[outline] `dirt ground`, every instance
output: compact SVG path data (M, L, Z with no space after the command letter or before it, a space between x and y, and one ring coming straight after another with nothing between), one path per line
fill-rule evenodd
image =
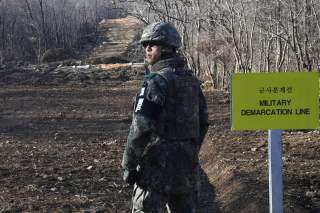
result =
M131 100L141 84L139 80L124 81L107 81L98 85L85 84L52 86L48 85L27 85L3 86L0 91L0 148L0 212L129 212L131 188L123 183L120 165L122 154L131 120ZM210 128L201 152L202 178L203 182L200 212L268 212L268 198L267 137L266 132L234 132L230 131L228 95L220 91L206 92L210 116ZM284 172L285 204L286 212L319 212L320 204L319 154L320 148L319 131L289 131L284 133Z
M77 85L43 86L9 86L1 88L0 97L2 101L1 107L0 140L0 212L129 212L131 188L122 182L122 170L120 166L121 159L131 119L131 99L137 91L142 82L133 80L126 82L115 81L93 86L81 84ZM203 172L202 178L204 183L203 188L206 192L202 197L207 201L200 204L206 209L202 212L209 212L217 206L208 198L214 196L207 178Z
M223 212L268 212L268 198L269 194L268 187L268 152L267 131L231 131L230 127L228 94L216 91L207 95L209 104L210 124L211 124L208 136L201 153L202 165L207 173L211 183L216 187L217 198L220 202L220 206ZM320 148L320 139L319 130L306 130L302 131L283 131L283 158L284 202L285 212L305 212L316 213L320 212L320 158L319 154Z
M1 99L0 168L0 211L7 212L76 212L89 210L95 212L125 212L129 207L129 188L125 186L121 179L120 160L130 121L129 111L130 103L130 97L135 92L124 87L116 87L112 85L104 85L92 87L78 85L76 86L45 86L35 87L21 86L2 88L0 94Z

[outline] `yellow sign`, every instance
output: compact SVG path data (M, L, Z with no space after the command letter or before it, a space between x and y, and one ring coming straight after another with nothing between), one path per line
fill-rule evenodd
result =
M315 72L288 72L284 73L261 73L239 74L233 74L232 79L232 130L263 130L272 129L276 130L295 129L315 129L319 127L319 74Z

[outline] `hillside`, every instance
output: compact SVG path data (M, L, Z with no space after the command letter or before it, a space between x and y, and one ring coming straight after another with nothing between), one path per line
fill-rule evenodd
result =
M119 19L102 20L99 24L99 33L102 38L102 43L93 50L86 59L86 62L92 64L99 64L122 63L136 61L137 59L137 55L140 55L139 62L143 61L142 60L142 54L134 54L137 52L130 52L133 45L136 49L138 47L136 41L142 28L142 23L133 17L129 16L125 18Z

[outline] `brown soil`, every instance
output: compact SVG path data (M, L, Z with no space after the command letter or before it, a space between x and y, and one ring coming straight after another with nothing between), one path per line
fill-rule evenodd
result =
M133 81L125 82L112 81L99 85L60 85L55 87L41 86L9 86L1 88L0 122L0 204L2 212L77 212L81 211L98 212L128 212L130 205L130 197L131 189L123 183L120 162L131 119L131 98L138 89L142 81ZM230 132L228 96L222 92L207 93L210 116L210 129L201 151L202 177L203 181L201 205L201 212L239 212L268 212L268 202L267 137L266 132ZM320 195L319 190L319 165L320 137L318 131L303 132L299 131L284 132L284 179L286 212L319 212Z
M139 36L139 34L142 29L142 23L132 16L127 16L129 17L119 19L115 19L105 20L101 21L99 25L99 32L102 42L99 46L95 47L85 59L86 63L95 64L118 63L122 63L142 61L143 57L137 41Z
M125 87L116 87L112 84L108 85L91 87L83 86L32 87L18 86L1 89L0 97L3 101L1 105L0 144L1 148L0 157L0 205L3 211L14 212L51 212L55 211L62 212L77 212L86 210L108 212L125 212L129 207L129 189L121 180L120 162L123 146L125 142L130 119L129 112L130 100L129 96L133 95L133 91Z
M230 118L228 94L218 91L214 91L207 94L209 106L210 122L211 125L205 143L202 148L201 155L202 165L208 176L211 183L215 186L217 199L220 203L220 208L225 212L241 212L245 213L252 212L269 212L268 193L268 152L267 131L230 131ZM320 168L320 158L319 154L320 146L320 139L319 130L309 131L284 131L283 136L283 156L284 202L285 212L294 212L298 213L307 212L313 213L320 212Z

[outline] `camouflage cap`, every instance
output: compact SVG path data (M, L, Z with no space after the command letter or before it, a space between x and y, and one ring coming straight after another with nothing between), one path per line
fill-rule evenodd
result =
M149 25L144 29L140 42L142 44L144 43L154 41L152 42L157 42L164 45L176 48L177 50L181 45L181 38L177 30L172 24L165 22L156 22Z

